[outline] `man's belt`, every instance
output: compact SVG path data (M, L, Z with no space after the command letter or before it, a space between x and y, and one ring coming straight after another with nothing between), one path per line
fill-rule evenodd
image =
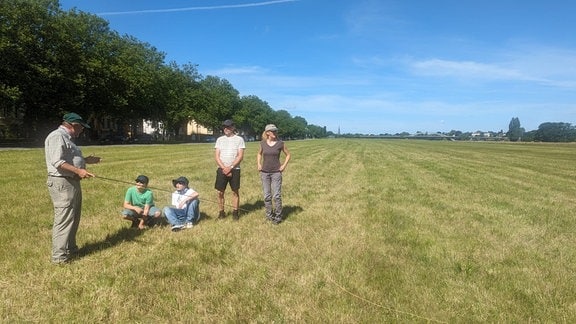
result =
M74 180L81 180L81 178L80 177L76 175L72 176L53 175L48 175L49 177L64 178Z

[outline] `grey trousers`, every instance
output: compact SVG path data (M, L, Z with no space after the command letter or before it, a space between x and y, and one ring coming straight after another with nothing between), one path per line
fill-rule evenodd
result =
M82 200L82 193L80 180L60 177L48 177L47 184L54 208L54 220L52 234L52 262L58 263L67 261L70 256L69 254L77 251L76 234L78 229L81 216Z
M282 220L282 195L281 191L282 185L282 172L276 172L272 173L260 172L263 190L264 201L266 213L266 217L273 220Z

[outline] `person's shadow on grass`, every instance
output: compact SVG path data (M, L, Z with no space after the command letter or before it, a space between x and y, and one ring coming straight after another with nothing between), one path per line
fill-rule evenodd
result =
M301 213L301 212L305 209L299 206L285 205L287 206L282 206L282 212L284 219L288 219L287 218L292 216L293 215Z
M247 213L257 210L258 210L264 207L264 202L261 200L259 200L253 203L245 203L240 206L240 210Z
M143 234L145 230L140 230L136 228L131 228L123 227L115 233L106 235L106 238L98 242L94 242L86 244L79 249L77 254L77 258L81 258L102 250L110 248L119 244L123 242L129 241L133 241L139 236Z
M282 216L284 220L288 219L290 217L295 214L299 213L303 211L303 208L299 206L287 205L283 205ZM259 200L252 204L245 204L241 206L241 210L252 211L259 210L264 208L264 202L263 200Z
M303 210L303 208L299 206L288 205L284 205L286 206L283 206L283 210L282 212L284 220L288 219L290 217L295 214L301 213Z
M194 226L195 225L203 221L212 219L212 217L207 214L206 213L201 211L200 214L200 216L198 220L194 222Z
M110 248L124 242L134 241L137 237L143 234L147 229L143 230L140 230L136 228L131 228L123 227L113 234L108 234L105 239L99 242L88 243L82 247L78 250L77 258L81 258L91 254L105 249ZM165 218L161 217L160 219L156 220L153 226L164 227L169 225ZM194 225L210 217L206 213L200 212L199 220Z

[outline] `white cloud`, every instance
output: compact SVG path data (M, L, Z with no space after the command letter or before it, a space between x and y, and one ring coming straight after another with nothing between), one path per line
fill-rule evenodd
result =
M208 72L209 75L219 76L223 77L237 75L261 75L267 72L267 70L259 66L229 66L231 67L226 67L215 70L209 71Z
M502 67L497 65L466 61L451 61L439 59L431 59L429 60L419 61L411 63L411 68L415 73L423 75L440 76L450 76L464 79L509 80L530 80L531 78L516 70Z
M273 91L290 91L296 89L305 93L312 92L321 92L325 89L332 89L339 92L340 87L363 86L369 85L371 81L363 77L356 77L349 75L344 77L325 75L316 76L312 75L308 76L292 75L288 75L275 72L260 66L230 66L225 68L204 71L203 74L217 76L226 79L236 86L242 94L244 89L268 89L264 92ZM256 94L262 92L252 92L251 94Z
M353 7L350 8L344 18L351 34L358 36L366 36L372 38L377 35L380 37L384 34L397 32L406 25L406 21L402 20L399 16L396 7L390 2L385 3L378 0L365 0L360 2L355 2Z
M576 88L576 51L556 48L551 48L532 45L524 45L520 46L511 46L502 50L486 50L486 56L491 58L493 62L482 62L467 60L456 60L437 58L418 60L406 60L409 71L420 76L429 76L448 77L460 80L479 81L529 82L540 85L563 88Z

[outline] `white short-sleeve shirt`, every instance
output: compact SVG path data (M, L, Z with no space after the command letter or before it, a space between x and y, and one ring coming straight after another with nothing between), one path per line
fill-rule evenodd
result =
M237 135L229 136L222 136L218 138L215 144L215 148L220 150L220 159L225 166L229 166L233 163L237 156L239 149L245 149L245 143L243 138ZM238 164L235 168L239 168Z

